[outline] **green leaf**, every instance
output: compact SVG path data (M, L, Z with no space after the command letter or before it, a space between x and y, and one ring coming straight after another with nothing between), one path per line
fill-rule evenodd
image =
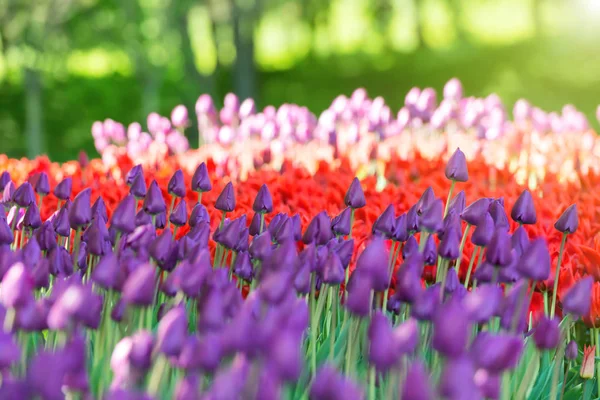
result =
M590 400L592 395L594 383L595 383L595 379L589 379L585 381L583 393L582 400Z
M553 361L544 369L540 369L537 379L528 397L527 398L531 400L538 400L544 397L541 393L546 393L546 397L549 393L549 385L552 375L555 362Z
M334 360L338 359L341 354L343 355L344 351L349 328L350 324L346 323L343 327L338 327L335 332L336 338L334 346ZM326 361L329 356L330 350L330 341L328 337L317 351L317 365L321 365Z

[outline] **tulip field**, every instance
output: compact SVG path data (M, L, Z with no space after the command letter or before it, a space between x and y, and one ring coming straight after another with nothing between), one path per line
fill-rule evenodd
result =
M0 369L0 399L357 400L595 399L600 397L600 199L600 141L583 113L568 104L559 112L547 112L521 99L508 110L495 94L481 99L464 95L460 81L452 78L439 96L432 88L410 90L401 109L393 111L380 96L371 100L364 89L336 98L320 116L294 103L258 110L253 100L227 95L220 110L206 94L198 97L192 125L186 106L176 106L169 117L151 113L145 122L126 126L110 119L93 123L91 130L99 158L82 153L78 160L59 164L47 158L12 159L0 154ZM202 146L191 150L187 137L197 135Z

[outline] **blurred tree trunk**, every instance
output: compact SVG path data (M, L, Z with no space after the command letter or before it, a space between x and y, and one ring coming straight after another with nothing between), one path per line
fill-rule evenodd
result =
M413 0L414 9L414 13L416 32L418 43L418 48L425 48L425 42L423 28L424 30L423 21L425 17L422 15L421 6L422 0Z
M25 125L27 152L28 158L33 158L41 154L44 150L43 136L42 133L43 121L42 88L38 72L29 68L25 68L25 80L24 84L25 92L25 114L26 118Z
M544 23L542 13L543 4L543 0L533 0L532 5L532 16L533 16L535 35L539 36L543 34Z
M462 13L462 0L449 0L449 5L452 13L456 34L456 38L459 43L468 43L468 38L463 28L462 19L461 21Z
M256 0L254 7L250 10L243 10L238 6L236 1L232 0L232 17L234 29L234 43L236 51L236 58L234 72L234 83L235 91L241 100L251 97L255 98L255 81L256 75L254 57L254 21L258 0Z
M153 112L159 112L160 104L160 89L162 82L161 70L153 67L145 67L141 80L143 86L142 103L142 109L145 121L147 115Z
M176 24L179 28L179 33L182 43L182 54L184 65L184 73L185 81L193 87L191 92L196 98L199 93L206 93L212 96L215 96L215 86L214 73L206 75L202 74L197 70L195 62L195 57L190 36L188 11L188 7L182 7L176 17L178 23ZM186 103L196 101L190 97Z

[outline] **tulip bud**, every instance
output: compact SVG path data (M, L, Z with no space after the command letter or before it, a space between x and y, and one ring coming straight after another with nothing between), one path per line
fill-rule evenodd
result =
M584 346L584 355L582 363L580 369L580 376L584 379L590 379L594 377L595 373L594 368L595 370L595 346Z

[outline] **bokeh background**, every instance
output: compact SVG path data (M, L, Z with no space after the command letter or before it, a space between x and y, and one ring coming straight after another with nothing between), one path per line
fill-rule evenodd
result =
M233 91L243 98L254 97L259 106L292 102L308 106L315 114L325 109L337 94L350 94L356 87L365 87L372 96L382 95L395 112L399 109L408 90L413 86L441 88L454 75L462 80L467 94L482 96L495 92L509 105L522 96L545 110L559 110L568 102L587 114L596 129L595 109L600 100L600 0L81 0L0 0L0 152L16 158L46 153L57 162L75 158L81 148L95 155L90 129L94 120L110 118L126 124L139 120L144 126L147 113L155 110L167 116L176 104L185 104L193 115L194 102L201 93L210 93L219 105L227 92ZM191 145L196 147L194 129L189 129Z

